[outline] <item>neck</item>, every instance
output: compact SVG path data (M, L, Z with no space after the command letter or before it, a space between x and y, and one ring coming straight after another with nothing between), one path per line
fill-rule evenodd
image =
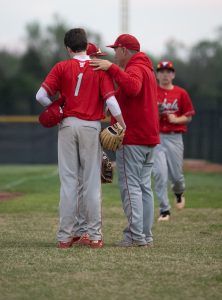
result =
M125 68L132 56L131 54L131 56L127 56L123 63L123 68Z
M79 55L77 56L82 55L86 55L86 49L85 51L77 52L73 52L74 55Z
M162 84L159 84L160 87L164 89L170 90L173 89L174 85L171 83L169 84L164 84L166 85Z
M72 52L71 50L70 55L70 56L72 59L75 55L76 56L86 55L86 49L85 51L77 52Z

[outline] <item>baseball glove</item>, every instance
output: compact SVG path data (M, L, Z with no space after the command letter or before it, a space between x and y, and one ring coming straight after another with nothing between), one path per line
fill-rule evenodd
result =
M105 149L113 151L116 151L122 144L125 133L123 128L122 128L118 122L113 125L108 127L101 131L100 136L100 140L103 147Z
M103 151L102 159L101 170L101 183L112 183L113 177L113 169L112 164L109 159L106 153Z
M52 102L44 111L40 113L39 118L39 122L43 127L50 128L57 125L62 121L63 117L63 112L62 107L64 103L64 102L62 98L59 98L59 99Z

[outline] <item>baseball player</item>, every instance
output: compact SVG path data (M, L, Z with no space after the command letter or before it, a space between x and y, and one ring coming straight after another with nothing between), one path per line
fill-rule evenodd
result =
M87 44L86 32L80 28L70 29L65 35L64 43L70 57L69 60L59 62L50 71L36 95L36 99L44 106L48 106L51 102L50 98L58 92L65 101L63 109L64 118L59 126L58 139L58 156L59 174L61 185L60 191L59 220L59 227L57 235L59 248L67 248L72 247L73 243L80 239L82 236L74 236L73 228L75 220L78 197L79 185L79 178L82 178L82 192L83 204L86 213L87 227L89 238L88 246L92 248L101 248L104 244L102 237L101 226L101 180L100 176L101 156L101 146L99 136L101 128L100 120L104 117L103 113L104 103L105 102L112 114L118 121L123 128L126 128L121 112L120 108L114 96L115 93L113 83L111 79L106 72L101 71L97 73L89 66L90 57L86 54Z
M78 192L77 209L77 214L75 215L73 231L73 236L78 237L73 241L73 245L88 245L89 243L89 238L87 226L86 211L86 210L83 199L83 184L82 179L83 181L82 174L82 170L80 170L79 177L79 188ZM89 58L105 56L107 54L103 52L96 45L92 43L88 43L87 45L86 54L91 57ZM80 237L79 239L77 238Z
M187 125L192 119L195 112L190 98L187 92L183 88L173 85L173 81L175 77L175 70L172 62L168 61L160 61L157 66L157 77L159 84L157 91L157 98L159 110L160 130L160 134L161 144L156 147L154 151L154 163L153 172L155 185L155 189L159 203L160 215L157 221L168 221L170 218L170 207L167 188L169 178L172 184L172 189L175 195L175 200L177 209L181 209L184 208L185 202L184 192L185 188L185 182L183 172L183 156L184 148L182 134L187 131Z
M122 111L127 128L122 147L116 151L116 159L119 185L122 199L123 208L128 221L128 225L123 232L123 240L115 244L120 247L147 247L153 245L152 225L153 223L153 195L151 187L151 172L153 164L153 153L155 145L159 143L159 127L158 112L156 100L157 94L156 79L152 63L148 57L142 52L140 52L140 43L134 36L127 34L122 34L116 40L114 44L109 46L114 49L116 60L119 66L107 60L94 59L90 64L97 70L106 70L112 77L118 86L118 88L116 96Z

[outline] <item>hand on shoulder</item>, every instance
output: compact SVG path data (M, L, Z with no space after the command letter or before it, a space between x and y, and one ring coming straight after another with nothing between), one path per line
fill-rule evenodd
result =
M92 59L90 62L90 66L94 67L94 70L102 70L107 71L110 67L112 64L111 62L107 60L100 59L94 58L96 59Z

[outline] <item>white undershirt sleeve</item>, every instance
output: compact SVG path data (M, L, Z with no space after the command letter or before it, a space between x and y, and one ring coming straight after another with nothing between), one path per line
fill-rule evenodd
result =
M45 107L50 105L52 102L49 97L49 95L48 95L46 90L42 87L41 86L36 95L36 99L41 105Z
M121 111L118 103L115 97L116 96L113 96L109 97L106 101L107 106L109 110L114 117L118 115L121 115Z

